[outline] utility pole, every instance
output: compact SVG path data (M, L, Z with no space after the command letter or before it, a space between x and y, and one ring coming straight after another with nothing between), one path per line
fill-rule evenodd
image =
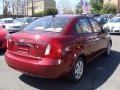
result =
M17 0L17 6L16 4L17 8L17 18L18 16L18 12L19 10L18 5L19 7L18 1L20 0Z
M27 7L26 12L27 10L27 17L28 15L28 0L27 1L26 5Z
M13 2L13 16L15 12L15 4Z
M4 0L3 1L3 12L2 19L4 16Z
M25 0L24 0L22 8L23 6L24 10L24 17L26 14L26 5ZM24 9L24 7L25 7L25 8Z
M118 15L120 12L120 0L118 0L117 11Z
M34 16L34 4L33 6L34 1L32 0L31 0L32 8L32 16Z

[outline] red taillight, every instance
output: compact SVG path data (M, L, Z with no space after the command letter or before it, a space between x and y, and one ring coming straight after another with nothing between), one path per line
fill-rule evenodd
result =
M52 58L57 59L62 57L62 50L61 45L59 41L54 39L55 40L50 41L52 42L46 46L45 54L44 57L48 58Z
M51 45L49 44L48 44L45 51L45 55L49 55L51 49Z
M14 37L13 39L12 35L10 35L7 40L7 49L9 50L13 50L14 46L15 48L14 43Z

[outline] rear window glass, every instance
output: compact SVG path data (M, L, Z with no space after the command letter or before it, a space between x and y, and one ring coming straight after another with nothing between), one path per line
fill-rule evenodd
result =
M91 33L92 31L90 24L87 18L83 18L79 20L79 23L82 30L82 33Z
M61 32L62 30L69 21L70 19L69 18L57 17L43 17L41 18L40 18L34 21L27 26L24 30L25 31L36 31L34 30L45 32Z

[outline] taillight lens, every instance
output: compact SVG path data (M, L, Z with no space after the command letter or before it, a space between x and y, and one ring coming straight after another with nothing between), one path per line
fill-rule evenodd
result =
M48 44L45 51L45 55L49 55L51 47L51 46L52 45Z
M11 38L8 38L7 41L7 48L9 49L13 48L12 47L13 42Z
M57 59L62 57L62 53L61 42L60 44L59 40L52 40L50 44L47 45L45 52L45 56L43 57L48 58L52 58Z

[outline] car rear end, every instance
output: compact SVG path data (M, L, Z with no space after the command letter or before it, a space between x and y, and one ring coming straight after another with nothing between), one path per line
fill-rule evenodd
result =
M36 76L44 77L49 78L49 77L53 78L51 77L57 77L60 73L61 75L63 71L65 67L65 65L64 64L60 64L62 63L61 58L61 51L58 50L60 50L60 46L59 42L53 43L49 42L49 45L48 42L46 42L40 41L40 43L36 43L38 42L30 39L22 39L16 38L13 40L14 39L9 39L8 42L8 49L5 55L6 57L6 58L8 65L15 69L16 69L23 72L27 74L27 73L31 75L32 74ZM57 47L56 45L57 44ZM59 47L58 45L59 44Z
M68 72L68 68L69 68L68 62L62 59L62 56L63 46L62 42L60 38L63 37L60 33L63 29L63 26L67 25L69 21L69 20L65 23L57 21L57 23L63 23L63 25L62 26L55 24L55 18L53 24L55 25L51 24L55 27L54 28L52 27L46 29L46 31L44 27L44 32L39 32L39 30L43 30L42 27L38 27L34 26L31 22L31 25L26 28L28 29L32 28L33 29L31 26L35 27L34 30L36 31L26 31L26 30L22 32L17 33L12 35L11 36L8 40L8 49L6 53L5 54L6 61L9 66L13 68L26 74L27 74L40 77L47 78L55 78L59 77ZM45 21L43 17L44 23ZM38 25L39 26L42 24ZM67 20L66 18L65 20Z

